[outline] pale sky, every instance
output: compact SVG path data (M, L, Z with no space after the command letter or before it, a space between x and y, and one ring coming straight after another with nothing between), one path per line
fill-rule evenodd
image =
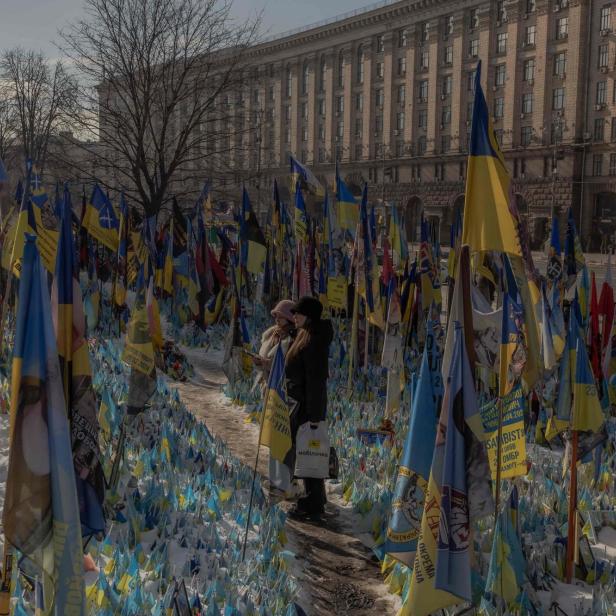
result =
M82 10L82 0L0 0L0 50L17 46L39 50L52 57L56 57L60 54L52 42L58 39L57 32L70 20L80 15ZM241 19L254 16L257 11L264 9L262 25L263 35L274 34L323 20L371 4L368 0L233 0L233 14Z

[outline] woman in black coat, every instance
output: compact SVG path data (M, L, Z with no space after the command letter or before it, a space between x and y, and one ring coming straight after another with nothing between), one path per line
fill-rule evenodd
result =
M298 333L286 356L286 386L291 408L291 431L294 450L299 427L306 422L317 423L326 419L327 403L328 354L333 335L333 328L330 320L321 320L323 306L317 299L307 296L301 298L293 310L295 322ZM297 505L290 513L293 517L303 517L318 516L323 513L326 500L324 479L306 478L304 482L307 495L299 499Z

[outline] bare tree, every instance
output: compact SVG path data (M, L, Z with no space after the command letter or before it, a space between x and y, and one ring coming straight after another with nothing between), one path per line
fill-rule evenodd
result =
M27 159L31 160L42 173L47 162L50 140L68 127L67 120L73 115L70 110L74 103L76 91L75 82L66 71L62 62L51 63L41 53L20 48L4 51L0 59L0 75L4 81L0 98L0 125L3 117L2 107L4 102L4 117L7 124L6 147L15 150L22 155L20 163L25 165Z
M6 165L10 165L10 161L13 156L15 143L17 135L17 115L13 97L10 88L5 84L0 85L0 158Z
M254 42L258 21L235 23L230 14L231 0L85 0L87 18L73 24L61 34L63 41L62 49L71 59L81 78L80 109L76 121L81 125L80 135L99 139L97 164L100 175L96 178L109 189L122 190L149 215L157 213L173 193L177 195L213 174L230 159L230 152L241 139L235 136L238 130L234 125L234 96L241 79L239 68L245 49Z

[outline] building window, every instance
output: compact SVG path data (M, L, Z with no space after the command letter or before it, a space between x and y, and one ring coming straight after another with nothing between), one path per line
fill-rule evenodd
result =
M380 79L384 78L384 62L377 62L375 66L376 70L376 77Z
M374 156L376 159L383 158L384 151L383 144L384 143L376 143L374 149ZM376 177L376 169L375 171L375 179Z
M323 99L319 99L318 102L318 115L322 117L326 116L326 107L325 100Z
M496 49L496 54L502 54L506 53L507 47L507 43L508 35L505 31L497 34Z
M363 112L363 94L358 92L355 96L355 110L358 112Z
M453 63L453 45L449 45L444 48L444 54L443 58L444 64L449 65Z
M534 46L536 43L536 25L531 25L526 27L525 32L525 37L524 41L526 46Z
M406 75L406 58L404 57L399 57L397 63L397 74L402 77Z
M441 93L443 97L447 97L447 96L451 95L452 89L452 77L453 76L449 75L443 78L442 83L442 88Z
M553 99L552 110L562 110L564 107L564 88L560 87L553 90Z
M404 142L400 141L396 141L395 148L395 154L397 158L401 158L404 154Z
M338 121L336 131L336 135L338 139L342 139L344 136L344 122L342 121Z
M357 82L360 84L363 84L364 78L364 56L362 47L360 46L358 50L357 58L356 75Z
M500 64L495 67L495 87L501 87L505 85L506 65L504 64Z
M375 99L376 107L378 108L382 108L384 104L384 93L383 89L377 89L375 92Z
M403 29L398 31L398 37L397 35L398 44L398 48L405 48L407 45L407 33L406 29Z
M522 113L528 114L532 113L533 107L533 93L524 93L522 99Z
M597 81L596 88L596 105L605 105L607 101L607 80Z
M383 131L383 116L381 115L376 115L375 118L375 131L377 135L381 135Z
M427 22L425 22L421 24L420 29L420 39L421 43L423 43L427 42L429 35L429 26Z
M556 121L551 124L551 131L550 144L554 145L562 142L563 134L563 123L560 121Z
M479 51L479 39L471 39L469 42L469 56L473 58L474 58L478 57Z
M290 105L286 105L285 108L285 120L288 122L292 121L291 120L291 107Z
M323 141L325 138L325 126L323 123L319 123L318 130L318 136L319 140Z
M427 51L422 51L420 55L420 69L423 70L427 70L429 67L429 52Z
M478 27L479 23L478 9L471 9L469 13L469 28L471 31Z
M441 151L442 153L446 153L450 151L451 147L451 136L449 135L442 135L441 138Z
M453 15L450 15L445 17L444 29L443 32L445 41L452 33L453 35L454 27L454 19Z
M363 156L363 146L361 143L355 145L355 157L354 155L355 160L361 160Z
M594 131L593 133L594 141L599 142L604 142L604 118L596 118L594 121Z
M494 118L497 120L502 119L504 114L504 97L498 97L494 99Z
M320 93L325 91L326 74L326 62L324 58L322 58L320 63L319 84L319 89Z
M338 87L343 87L344 83L344 56L342 52L338 55L337 76L337 83Z
M474 101L471 101L467 103L467 107L466 120L469 125L472 120L474 105Z
M554 75L564 79L566 72L566 52L560 52L554 55Z
M602 176L603 158L603 154L594 154L593 157L593 171L592 169L593 176Z
M507 21L507 14L504 0L498 0L496 4L497 14L497 21L499 22L503 22Z
M421 156L425 154L427 147L426 148L427 143L425 135L418 138L417 147L417 154Z
M556 39L560 39L559 40L567 38L568 34L568 17L561 17L556 20Z
M501 129L496 129L498 130L494 130L494 135L499 146L502 147L503 143L503 130Z
M444 177L444 164L442 163L436 163L434 164L434 168L435 180L443 181Z
M472 70L467 73L467 90L474 93L475 89L476 70Z
M397 101L400 105L405 103L405 86L403 85L399 85L397 89Z
M523 126L521 129L521 145L524 146L528 146L531 144L532 138L532 127L530 126Z
M611 120L611 141L614 142L616 141L616 117L612 117Z
M355 121L355 138L361 138L363 133L363 123L361 118L356 118Z
M427 102L428 96L428 82L427 80L423 80L419 82L419 92L418 96L419 102Z
M427 110L423 109L425 110L420 110L418 113L418 127L421 129L426 129L427 127Z
M302 76L302 95L306 95L308 91L309 68L308 63L306 62L303 67Z
M285 143L290 144L291 142L291 130L288 126L285 130Z
M292 72L290 67L288 67L286 73L286 95L287 97L291 97L292 93Z
M523 80L531 83L534 79L535 69L535 58L530 58L532 59L525 60L523 66Z
M308 118L308 106L306 102L302 102L301 105L301 118L305 120L309 119Z
M536 9L536 0L526 0L526 13L533 13Z
M322 147L318 149L318 163L324 163L325 161L325 151Z
M441 126L447 126L451 124L451 107L449 106L444 106L441 111Z
M608 44L601 44L598 49L598 66L599 68L608 66Z
M303 142L307 142L308 140L308 127L304 125L302 128L302 140Z
M270 86L269 89L269 100L270 102L274 102L275 100L275 90L273 86Z
M381 34L376 37L376 49L377 53L381 53L384 52L384 38Z
M339 115L343 113L344 111L344 96L340 95L342 96L337 96L335 99L335 109L337 114Z
M405 122L405 116L404 112L398 112L396 118L396 126L397 130L401 131L404 130Z
M600 19L600 30L605 31L611 29L611 5L606 5L601 8Z
M616 153L611 153L610 155L609 170L609 175L611 176L615 176L616 174Z

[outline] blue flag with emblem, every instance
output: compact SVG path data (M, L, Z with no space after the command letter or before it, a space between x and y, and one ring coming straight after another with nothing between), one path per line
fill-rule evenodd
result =
M90 201L86 205L86 210L83 218L82 225L88 232L91 236L103 244L112 251L116 252L118 248L119 221L111 203L98 184L95 184Z

